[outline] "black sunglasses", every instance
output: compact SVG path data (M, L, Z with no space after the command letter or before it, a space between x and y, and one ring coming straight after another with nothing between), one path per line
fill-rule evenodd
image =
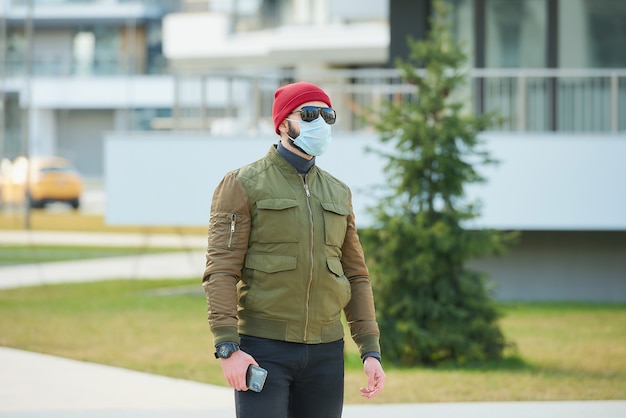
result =
M334 124L336 120L336 113L334 109L330 108L319 107L313 106L303 106L300 110L296 110L290 113L300 113L301 119L305 122L311 122L318 118L321 114L325 122L330 125Z

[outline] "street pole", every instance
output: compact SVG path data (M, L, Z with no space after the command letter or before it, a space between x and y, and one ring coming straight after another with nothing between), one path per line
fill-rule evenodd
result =
M31 225L30 184L31 170L30 145L30 131L32 104L32 98L31 87L33 71L33 4L34 0L29 0L28 3L27 17L25 23L25 32L27 40L27 47L25 64L25 84L26 104L24 122L24 154L27 160L26 171L25 188L26 192L24 208L24 229L30 229Z
M5 149L6 145L5 112L6 107L5 102L6 97L5 92L6 64L6 53L7 43L6 39L7 31L6 26L8 10L7 1L3 0L0 3L1 6L0 11L0 160L5 157Z

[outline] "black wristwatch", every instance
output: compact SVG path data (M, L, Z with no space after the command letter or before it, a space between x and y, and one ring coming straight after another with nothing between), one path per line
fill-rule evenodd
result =
M216 346L215 358L220 359L224 359L228 358L235 352L239 350L238 344L233 342L223 342Z

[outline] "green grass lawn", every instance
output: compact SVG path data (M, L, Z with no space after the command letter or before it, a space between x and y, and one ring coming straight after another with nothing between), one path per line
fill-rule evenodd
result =
M17 288L0 291L0 345L111 365L224 386L219 363L213 357L213 344L206 320L206 308L199 279L153 281L133 280ZM516 400L581 400L626 399L626 305L554 304L503 304L504 317L501 323L506 336L517 344L517 353L510 352L504 361L473 369L387 369L388 379L385 392L373 402L511 401ZM346 403L363 403L358 390L365 380L354 344L347 341Z
M181 248L159 248L151 247L147 248L131 247L97 247L75 246L43 245L20 245L0 244L0 267L9 265L63 261L134 255L150 253L159 253L166 252L185 251Z

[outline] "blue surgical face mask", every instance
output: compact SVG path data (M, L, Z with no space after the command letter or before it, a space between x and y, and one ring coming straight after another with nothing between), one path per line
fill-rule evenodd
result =
M315 120L310 122L305 122L301 120L287 119L292 122L298 122L300 129L300 134L295 138L289 137L295 145L299 147L311 156L320 156L325 152L332 140L331 133L331 126L327 124L321 116Z

